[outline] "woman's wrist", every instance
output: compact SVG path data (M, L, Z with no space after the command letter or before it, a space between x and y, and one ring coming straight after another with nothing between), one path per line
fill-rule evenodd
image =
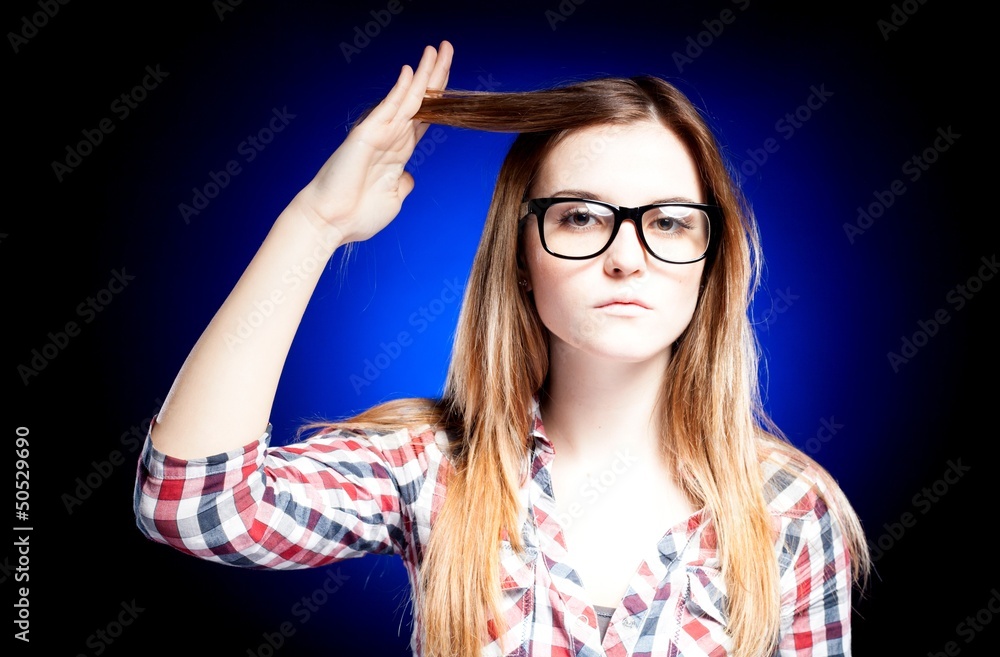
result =
M338 248L348 242L342 231L337 225L319 216L310 203L302 195L308 193L308 187L298 194L278 217L275 228L289 231L295 234L295 241L300 240L313 257L321 257L328 260Z

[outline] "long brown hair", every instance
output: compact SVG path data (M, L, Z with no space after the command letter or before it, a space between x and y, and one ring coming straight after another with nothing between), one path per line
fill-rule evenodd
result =
M759 242L755 219L732 178L714 136L697 109L676 87L656 77L592 79L546 90L508 93L447 91L429 94L416 117L426 122L480 130L519 133L502 164L466 290L443 397L439 400L402 400L381 405L347 421L323 426L397 427L426 422L448 429L452 441L446 497L425 552L415 592L425 654L441 657L478 655L490 634L503 635L499 611L499 542L505 537L515 551L522 548L518 495L529 456L532 397L542 389L548 369L547 337L528 292L520 285L518 220L525 214L524 198L548 149L571 132L592 126L654 121L674 132L686 146L701 175L708 201L723 208L722 226L713 228L713 243L703 275L704 288L690 324L675 345L661 389L663 451L693 503L703 509L714 525L728 596L728 625L737 657L771 654L778 636L780 604L773 530L761 464L779 451L797 476L806 468L845 529L855 581L868 571L869 557L860 522L837 485L825 470L787 442L762 411L757 375L758 350L747 309L760 275Z

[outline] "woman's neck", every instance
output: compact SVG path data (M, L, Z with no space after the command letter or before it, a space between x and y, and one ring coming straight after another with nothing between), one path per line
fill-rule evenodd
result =
M548 436L560 457L583 461L602 460L617 450L627 447L645 455L660 454L659 396L669 355L641 363L610 362L583 356L568 357L553 354L546 386L540 400L542 419Z

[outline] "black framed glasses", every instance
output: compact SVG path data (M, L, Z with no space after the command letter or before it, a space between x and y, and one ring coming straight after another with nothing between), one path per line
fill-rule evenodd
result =
M687 264L699 261L706 257L711 237L711 223L721 224L721 209L714 205L689 203L661 203L632 208L613 205L605 202L578 198L555 197L527 200L529 212L522 221L532 214L536 215L541 243L546 252L554 256L567 259L586 259L598 256L610 247L625 220L631 220L636 227L640 241L648 253L659 260L675 264Z

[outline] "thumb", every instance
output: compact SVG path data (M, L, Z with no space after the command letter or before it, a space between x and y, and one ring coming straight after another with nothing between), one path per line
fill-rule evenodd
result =
M404 170L402 174L399 176L398 183L398 193L400 201L406 198L414 188L415 184L414 178L409 172Z

